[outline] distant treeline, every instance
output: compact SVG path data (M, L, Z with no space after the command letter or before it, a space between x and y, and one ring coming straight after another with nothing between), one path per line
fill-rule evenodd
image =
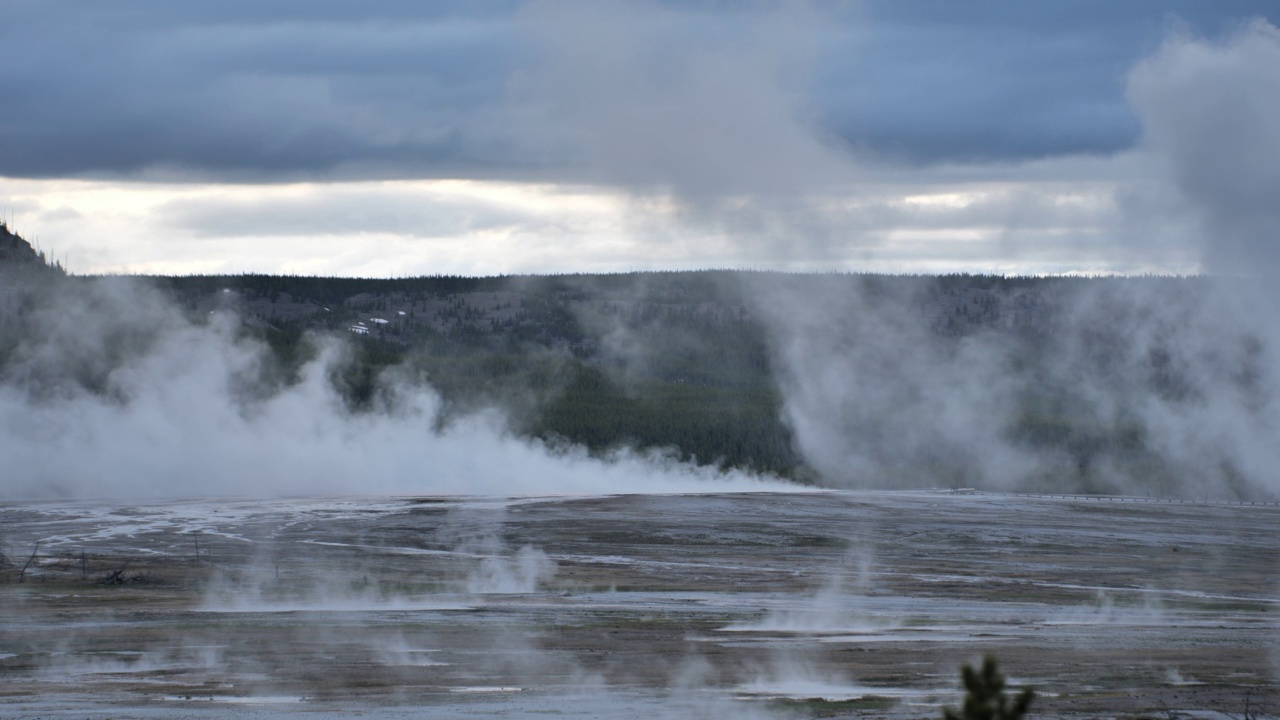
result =
M669 451L684 460L805 479L841 470L811 467L798 450L793 393L808 365L796 342L808 342L827 357L830 387L809 387L810 400L829 394L833 434L890 444L932 422L931 415L975 400L950 391L987 349L1000 365L981 372L1006 395L997 435L1003 444L1053 460L1041 487L1106 492L1117 472L1167 479L1178 472L1163 456L1142 408L1189 409L1208 391L1200 358L1211 357L1235 392L1248 397L1257 374L1240 365L1252 358L1248 337L1194 348L1178 339L1194 329L1196 309L1207 295L1208 280L1197 277L1009 277L990 275L912 276L701 271L578 275L470 277L442 276L387 279L244 275L139 278L199 324L223 310L241 317L240 333L261 340L271 353L263 382L289 384L318 352L317 337L340 337L350 348L350 360L330 379L354 412L376 410L391 381L428 382L443 400L442 424L486 408L500 408L516 433L604 453L623 447ZM881 470L937 477L939 484L981 482L972 467L982 450L947 447L945 428L924 427L943 441L899 456L851 442L855 454L884 455ZM94 278L70 277L29 292L0 292L0 374L12 381L17 348L37 333L34 308ZM91 389L103 387L106 365L86 365L79 384ZM111 341L123 348L137 333ZM1101 396L1111 410L1096 411Z
M622 447L668 450L683 460L794 477L805 475L782 415L762 327L742 311L730 273L665 273L647 275L462 278L439 277L387 280L253 276L157 278L153 281L193 309L226 290L247 298L241 310L257 321L246 328L264 339L279 358L295 365L307 359L308 332L318 330L342 333L356 319L381 313L399 319L365 337L343 333L357 349L340 385L356 409L375 400L380 375L392 366L430 383L445 401L445 420L490 406L502 409L516 431L553 442L569 442L603 453ZM284 319L270 301L284 297L330 308L301 318ZM409 316L422 316L424 302L445 303L436 325ZM496 313L481 309L482 301L511 305ZM478 297L489 292L516 296L504 302ZM633 345L625 348L609 347L613 340ZM395 308L411 308L401 320ZM625 342L610 334L627 334Z
M1195 296L1203 291L1203 278L1151 277L1008 277L992 275L913 276L705 271L578 275L372 279L252 275L151 278L153 282L193 309L219 294L240 297L239 309L282 358L297 358L309 330L340 332L380 314L391 320L351 339L360 351L342 382L354 407L370 401L380 372L389 367L411 368L442 393L448 417L491 405L505 409L518 431L546 439L581 444L600 453L621 446L670 449L684 459L799 477L813 475L799 454L785 414L768 322L785 325L787 311L806 316L876 316L878 323L919 325L926 336L850 337L849 342L919 342L959 348L966 338L998 336L1008 352L1009 372L1022 378L1021 404L1003 434L1013 445L1062 458L1061 472L1074 476L1073 487L1104 488L1096 470L1126 464L1164 472L1146 450L1143 425L1127 419L1103 422L1081 409L1078 399L1054 380L1036 380L1053 361L1054 345L1073 332L1097 353L1098 373L1107 370L1107 343L1125 343L1122 326L1077 327L1078 297L1088 296L1094 304L1129 303L1134 297ZM1167 392L1177 381L1152 357L1154 391ZM965 471L922 462L929 473L967 483ZM770 304L787 295L804 298L807 306L789 311ZM856 325L831 332L859 334Z
M25 272L53 272L65 276L65 270L61 262L49 259L44 252L34 248L20 235L12 231L4 221L0 219L0 273Z

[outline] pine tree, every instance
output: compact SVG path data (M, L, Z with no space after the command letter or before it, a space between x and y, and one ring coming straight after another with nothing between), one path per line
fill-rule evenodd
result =
M1034 697L1033 688L1026 688L1015 698L1011 707L1004 692L1005 679L998 671L996 660L991 656L986 656L979 672L966 663L962 668L962 677L966 692L962 712L958 713L953 709L949 708L944 709L944 720L1018 720L1026 714Z

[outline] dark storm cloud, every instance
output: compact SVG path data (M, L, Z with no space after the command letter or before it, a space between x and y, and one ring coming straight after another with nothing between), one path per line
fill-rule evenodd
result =
M875 2L868 5L862 23L848 25L846 42L834 45L816 69L826 124L852 145L915 162L1016 160L1074 153L1108 154L1133 146L1141 126L1124 97L1125 78L1135 62L1158 46L1171 26L1185 26L1208 36L1230 31L1253 17L1277 17L1275 3L1258 0L1207 3L1097 0L1023 3L995 0L958 3L941 0L917 2Z
M115 2L28 3L0 0L0 94L6 107L0 123L0 176L137 175L241 179L344 177L534 176L554 180L590 177L577 166L581 149L534 143L556 127L529 127L548 98L528 94L521 73L559 71L555 66L529 68L531 44L568 42L589 50L581 33L609 25L607 16L584 26L561 3L489 2ZM1132 146L1140 128L1124 97L1124 77L1135 61L1156 47L1172 22L1206 34L1224 33L1256 16L1276 18L1272 2L888 2L854 5L819 3L806 10L822 17L786 47L813 54L782 83L756 85L750 93L697 95L697 83L686 83L688 107L666 119L693 118L711 100L758 102L729 107L763 130L780 115L800 111L815 139L916 162L1015 160L1071 153L1109 153ZM608 10L660 31L648 38L673 59L696 57L702 47L735 47L750 60L762 17L797 15L798 4L691 2L606 3Z
M499 149L485 135L504 93L510 43L505 28L510 6L491 3L389 3L360 5L323 3L85 3L9 5L0 31L6 61L0 65L0 95L6 98L6 119L0 122L0 175L41 176L87 173L128 173L157 168L222 177L309 176L354 164L378 175L460 172L488 164Z

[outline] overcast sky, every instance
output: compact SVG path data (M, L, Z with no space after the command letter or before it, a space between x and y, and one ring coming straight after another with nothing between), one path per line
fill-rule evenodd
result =
M1233 271L1280 258L1273 236L1280 218L1280 9L1274 0L1161 1L1133 0L775 2L597 0L332 2L327 0L0 2L0 215L79 272L277 272L382 276L725 267L1015 273Z

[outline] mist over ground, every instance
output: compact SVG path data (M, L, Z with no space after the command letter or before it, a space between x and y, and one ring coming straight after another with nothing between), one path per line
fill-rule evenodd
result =
M1038 279L1010 288L991 326L955 336L944 331L957 314L992 312L991 297L976 293L948 317L931 310L945 278L894 279L784 278L765 309L787 419L803 457L833 483L858 487L942 486L1187 497L1274 497L1278 487L1274 474L1276 429L1274 333L1261 309L1257 287L1198 278Z
M175 303L141 281L125 278L77 280L57 279L32 285L4 299L13 309L4 322L4 381L0 389L0 451L6 476L3 492L8 497L175 497L243 495L422 494L524 494L776 489L784 484L751 473L682 464L659 451L633 452L624 449L591 458L582 448L514 435L500 413L480 410L441 424L439 396L425 380L391 368L373 378L363 407L354 409L344 370L350 367L352 348L342 337L307 336L308 357L289 367L260 340L247 335L234 311L216 311L199 318L183 313Z

